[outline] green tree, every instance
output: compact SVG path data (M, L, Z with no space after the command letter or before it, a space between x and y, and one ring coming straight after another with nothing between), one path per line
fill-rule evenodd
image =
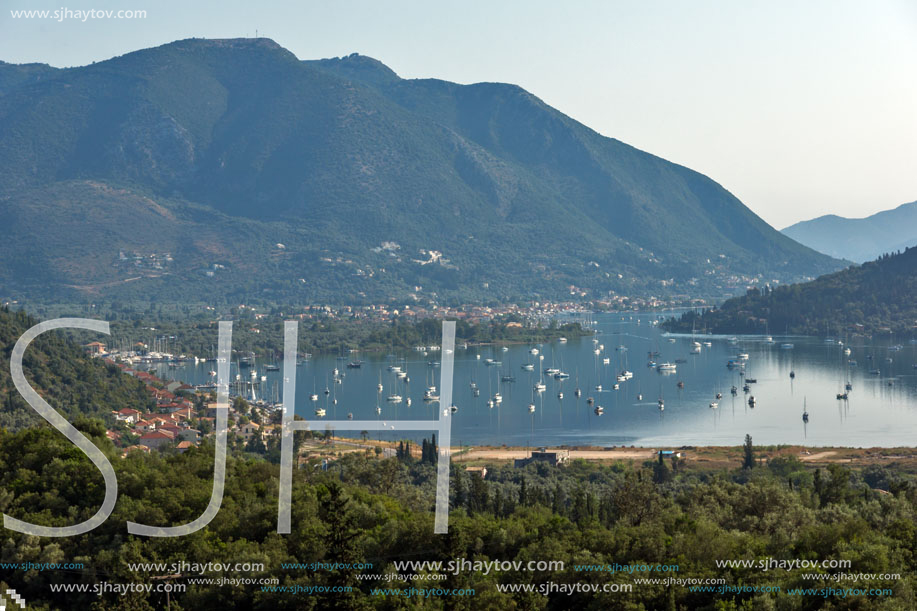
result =
M750 469L754 468L755 464L755 460L753 450L752 437L748 434L746 434L744 446L744 452L743 469Z

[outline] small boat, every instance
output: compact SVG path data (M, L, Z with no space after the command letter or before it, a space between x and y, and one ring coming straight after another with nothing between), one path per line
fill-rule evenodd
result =
M610 363L610 358L606 357L607 358L603 358L603 364L605 365L609 365Z
M529 350L529 353L532 355L537 355L539 354L539 350L537 348L533 348Z
M618 383L614 383L612 387L613 390L619 390L620 387Z
M712 342L710 341L704 341L702 343L704 347L712 347Z
M391 403L401 403L403 399L401 395L396 394L392 394L387 397L386 400Z
M594 413L599 416L604 414L604 408L601 406L596 406L594 410Z
M732 386L730 391L733 396L737 395L737 392L738 390L736 386Z
M558 392L557 396L559 400L564 398L563 392Z
M494 394L493 399L496 404L498 404L502 403L503 398L501 394L499 392Z
M757 382L756 378L747 378L746 376L745 382L749 384L757 383Z
M620 375L624 377L625 379L629 379L633 378L634 373L625 369L621 371Z
M353 369L361 368L363 363L362 361L352 361L348 363L347 367Z
M376 406L375 410L377 414L381 414L381 407Z
M315 410L315 415L319 417L324 417L326 414L326 410L322 408L319 408Z
M780 345L780 349L790 350L794 348L794 344L792 343L784 343Z
M512 383L516 382L516 378L514 376L510 375L505 375L501 376L501 381L504 382L508 383Z
M643 399L643 395L640 393L638 393L636 397L636 398L638 401L642 401Z
M789 376L792 380L793 379L796 377L795 371L791 370L789 374Z
M480 396L480 389L476 388L471 392L473 392L473 396L476 397Z
M546 389L546 385L542 382L536 382L534 386L534 390L537 392L544 392Z
M353 413L348 413L347 415L347 419L349 420L353 420Z
M845 348L843 352L845 353L843 354L849 356L851 353L852 352L850 348Z
M661 397L657 402L657 406L660 411L663 411L665 406L664 405L664 401Z
M848 382L845 385L845 389L846 391L850 391L854 388L853 387L852 383Z
M508 351L508 347L506 346L502 346L501 350L503 351L501 352L506 352Z
M527 371L533 371L534 369L534 365L532 364L523 364L521 367L522 370Z
M317 401L318 401L318 394L313 393L313 394L310 395L310 400L314 402Z
M587 405L593 405L594 403L594 398L592 397L588 397L586 403L587 401Z
M716 402L711 402L708 406L712 409L717 409L718 407L718 403Z
M279 371L280 369L279 365L273 364L267 364L263 366L266 371Z
M543 370L546 375L552 376L560 372L560 370L556 368L547 368Z
M533 404L529 404L528 409L528 410L530 413L534 413L536 409L536 406Z
M495 406L495 402L491 399L490 398L487 402L487 404L488 408L493 409Z
M599 384L595 386L595 391L598 392L602 392L603 388L601 384Z
M721 394L723 393L717 392L715 396L716 399L718 400L722 399L723 395Z
M755 407L756 403L756 400L754 396L750 396L748 400L748 403L749 407Z
M743 387L743 391L746 393L750 392L750 386L747 384L746 383Z
M457 412L458 411L458 407L454 404L450 406L450 410L453 414Z
M681 389L683 389L685 385L683 381L678 381L677 383L677 387Z
M669 371L673 372L676 371L677 367L674 363L664 362L656 366L657 371Z
M377 390L380 394L383 390L383 386L381 383L377 385Z
M405 400L405 402L406 406L410 407L412 402L412 399L409 397L408 396Z
M837 393L836 398L838 400L848 400L848 394L849 393L846 392L842 393Z
M568 379L570 376L569 374L562 371L558 371L558 372L554 374L554 378L560 380L564 379Z
M565 343L568 341L566 337L559 337L558 340L559 343Z

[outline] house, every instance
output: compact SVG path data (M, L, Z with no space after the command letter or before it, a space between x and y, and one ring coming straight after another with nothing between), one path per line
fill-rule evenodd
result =
M141 445L133 445L124 449L122 453L122 457L126 457L129 453L137 451L141 452L150 453L151 449L147 446Z
M137 410L129 408L124 408L117 411L113 411L112 413L117 421L121 421L131 425L140 421L141 417L141 412Z
M470 466L465 469L467 473L472 473L478 475L481 479L485 479L487 472L487 468L483 466Z
M546 462L552 465L557 466L561 465L567 461L569 457L569 450L563 450L549 451L543 447L537 451L533 451L530 457L522 459L517 459L513 462L515 467L523 467L533 462Z
M144 445L152 449L159 449L172 443L175 439L174 435L167 431L155 430L144 434L139 441L139 445Z
M145 420L139 420L134 428L135 432L141 434L155 430L157 426L156 421L152 422Z
M239 433L241 437L246 441L244 442L249 442L253 436L257 434L257 435L261 436L261 427L258 423L251 421L244 424L239 427Z
M201 434L199 430L195 429L188 428L180 429L177 434L177 438L181 441L188 441L196 445L200 442Z
M106 344L96 341L83 345L84 350L89 354L94 356L104 354L106 351Z
M183 453L189 449L189 448L194 447L193 443L189 441L180 441L176 447L176 448L179 453Z

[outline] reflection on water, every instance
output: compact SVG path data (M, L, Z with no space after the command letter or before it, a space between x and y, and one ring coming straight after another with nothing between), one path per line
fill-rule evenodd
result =
M454 402L458 409L452 425L453 444L522 445L634 445L638 446L737 445L750 433L756 444L788 444L856 446L863 447L912 445L917 418L917 346L905 338L852 338L844 345L814 337L774 338L772 344L761 337L667 336L650 323L657 315L607 315L596 316L598 335L536 346L480 347L456 350ZM364 354L361 369L347 369L347 362L333 356L312 358L298 367L296 413L314 421L316 409L325 409L326 419L385 420L434 418L437 403L423 401L429 386L439 386L438 352L409 351L392 356ZM160 376L196 384L207 383L212 363L186 364L177 367L159 366ZM260 395L269 400L280 393L282 372L265 370L265 363L255 362ZM647 362L675 364L675 372L661 372ZM250 379L249 370L232 363L232 373ZM545 369L558 369L571 377L559 380ZM633 372L633 378L617 381L624 368ZM399 378L391 366L400 366L407 375ZM402 396L400 404L387 400L392 394ZM729 369L730 359L745 365ZM535 385L543 382L545 391L535 392ZM334 368L344 375L335 383ZM804 405L810 418L803 423ZM847 391L848 400L836 399ZM660 398L665 411L657 409ZM360 435L341 431L342 436Z

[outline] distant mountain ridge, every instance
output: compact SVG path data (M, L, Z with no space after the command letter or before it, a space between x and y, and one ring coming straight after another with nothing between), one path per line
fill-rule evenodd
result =
M190 40L139 51L81 68L0 65L0 210L14 230L0 245L0 285L7 294L59 298L98 295L126 298L179 299L190 291L231 300L255 296L267 299L357 301L431 294L468 301L579 294L601 297L612 291L637 295L722 293L744 276L784 282L837 269L840 264L779 234L712 179L590 130L515 85L492 83L461 85L432 79L404 80L379 61L358 55L304 62L269 39Z
M827 215L807 221L800 222L783 229L782 233L807 246L832 257L861 262L872 260L883 254L898 251L917 244L917 200L864 218L847 218L834 215Z

